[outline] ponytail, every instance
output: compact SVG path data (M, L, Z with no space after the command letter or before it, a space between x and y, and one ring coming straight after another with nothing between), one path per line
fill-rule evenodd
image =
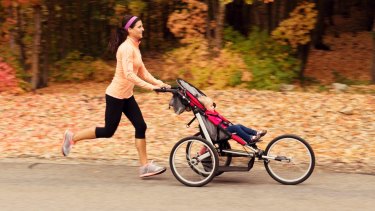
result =
M114 33L113 34L108 45L109 50L113 53L116 53L118 48L121 44L123 42L124 42L128 35L128 32L126 28L125 30L126 25L129 21L131 22L129 26L126 27L131 28L133 28L136 22L138 22L140 19L137 17L129 15L125 15L123 18L121 25L121 27L116 29L116 32Z
M108 45L108 47L111 53L116 53L118 48L121 44L126 38L128 34L126 30L123 28L117 28L115 33L112 36Z

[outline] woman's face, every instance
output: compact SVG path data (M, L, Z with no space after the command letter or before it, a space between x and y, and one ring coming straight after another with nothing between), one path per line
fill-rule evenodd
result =
M138 20L133 28L129 28L128 30L129 36L130 36L136 39L141 40L139 39L143 38L143 33L144 29L143 26L142 21Z

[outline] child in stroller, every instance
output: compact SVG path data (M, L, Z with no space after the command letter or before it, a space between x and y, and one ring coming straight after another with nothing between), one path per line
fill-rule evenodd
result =
M208 117L208 119L216 125L220 125L226 130L231 133L234 133L243 139L247 144L251 145L259 141L261 137L265 135L268 132L265 130L261 130L257 131L250 128L246 127L241 124L233 124L225 118L218 113L215 109L215 107L212 99L206 96L200 96L198 99L203 105L206 109L206 112L205 112Z

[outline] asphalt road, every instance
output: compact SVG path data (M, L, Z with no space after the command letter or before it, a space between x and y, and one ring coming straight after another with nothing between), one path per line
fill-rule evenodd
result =
M286 186L275 182L259 164L249 172L226 173L216 178L206 186L198 188L187 187L179 183L168 169L166 173L149 179L138 179L138 168L120 165L35 163L0 162L0 211L15 210L112 210L213 210L349 210L375 210L375 176L371 175L350 174L315 171L311 178L299 185L293 186Z

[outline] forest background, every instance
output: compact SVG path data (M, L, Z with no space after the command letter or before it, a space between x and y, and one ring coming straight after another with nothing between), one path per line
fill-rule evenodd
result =
M75 147L68 158L61 156L61 138L65 129L69 128L74 131L84 128L103 125L105 104L104 93L113 76L115 68L115 57L107 49L109 39L118 27L124 14L137 15L142 19L145 29L141 50L146 67L155 76L173 85L176 78L181 77L198 87L214 99L220 112L232 121L269 131L259 146L263 148L276 136L287 133L297 134L307 140L313 148L317 159L317 166L342 171L375 174L375 138L375 71L374 0L368 0L206 0L63 0L0 0L0 158L42 159L77 162L97 160L137 165L137 153L133 145L134 129L124 117L116 134L110 139L84 142ZM170 96L137 90L135 95L148 126L147 133L148 152L151 159L166 163L170 151L177 140L196 133L196 124L189 129L184 127L191 118L191 113L185 112L177 117L167 106Z
M107 50L109 40L118 27L124 14L138 15L143 21L145 28L145 37L141 47L148 69L155 75L164 80L173 80L179 76L202 88L207 87L220 88L237 87L278 90L288 84L300 86L317 85L318 90L327 90L329 84L335 82L351 85L367 85L375 82L375 67L373 63L375 52L373 48L374 39L371 35L374 19L374 1L368 0L273 0L168 0L156 0L152 1L140 0L81 0L77 1L37 0L1 0L0 9L0 81L0 90L13 90L17 86L27 91L45 87L54 82L77 82L90 80L101 81L111 81L114 69L114 55Z

